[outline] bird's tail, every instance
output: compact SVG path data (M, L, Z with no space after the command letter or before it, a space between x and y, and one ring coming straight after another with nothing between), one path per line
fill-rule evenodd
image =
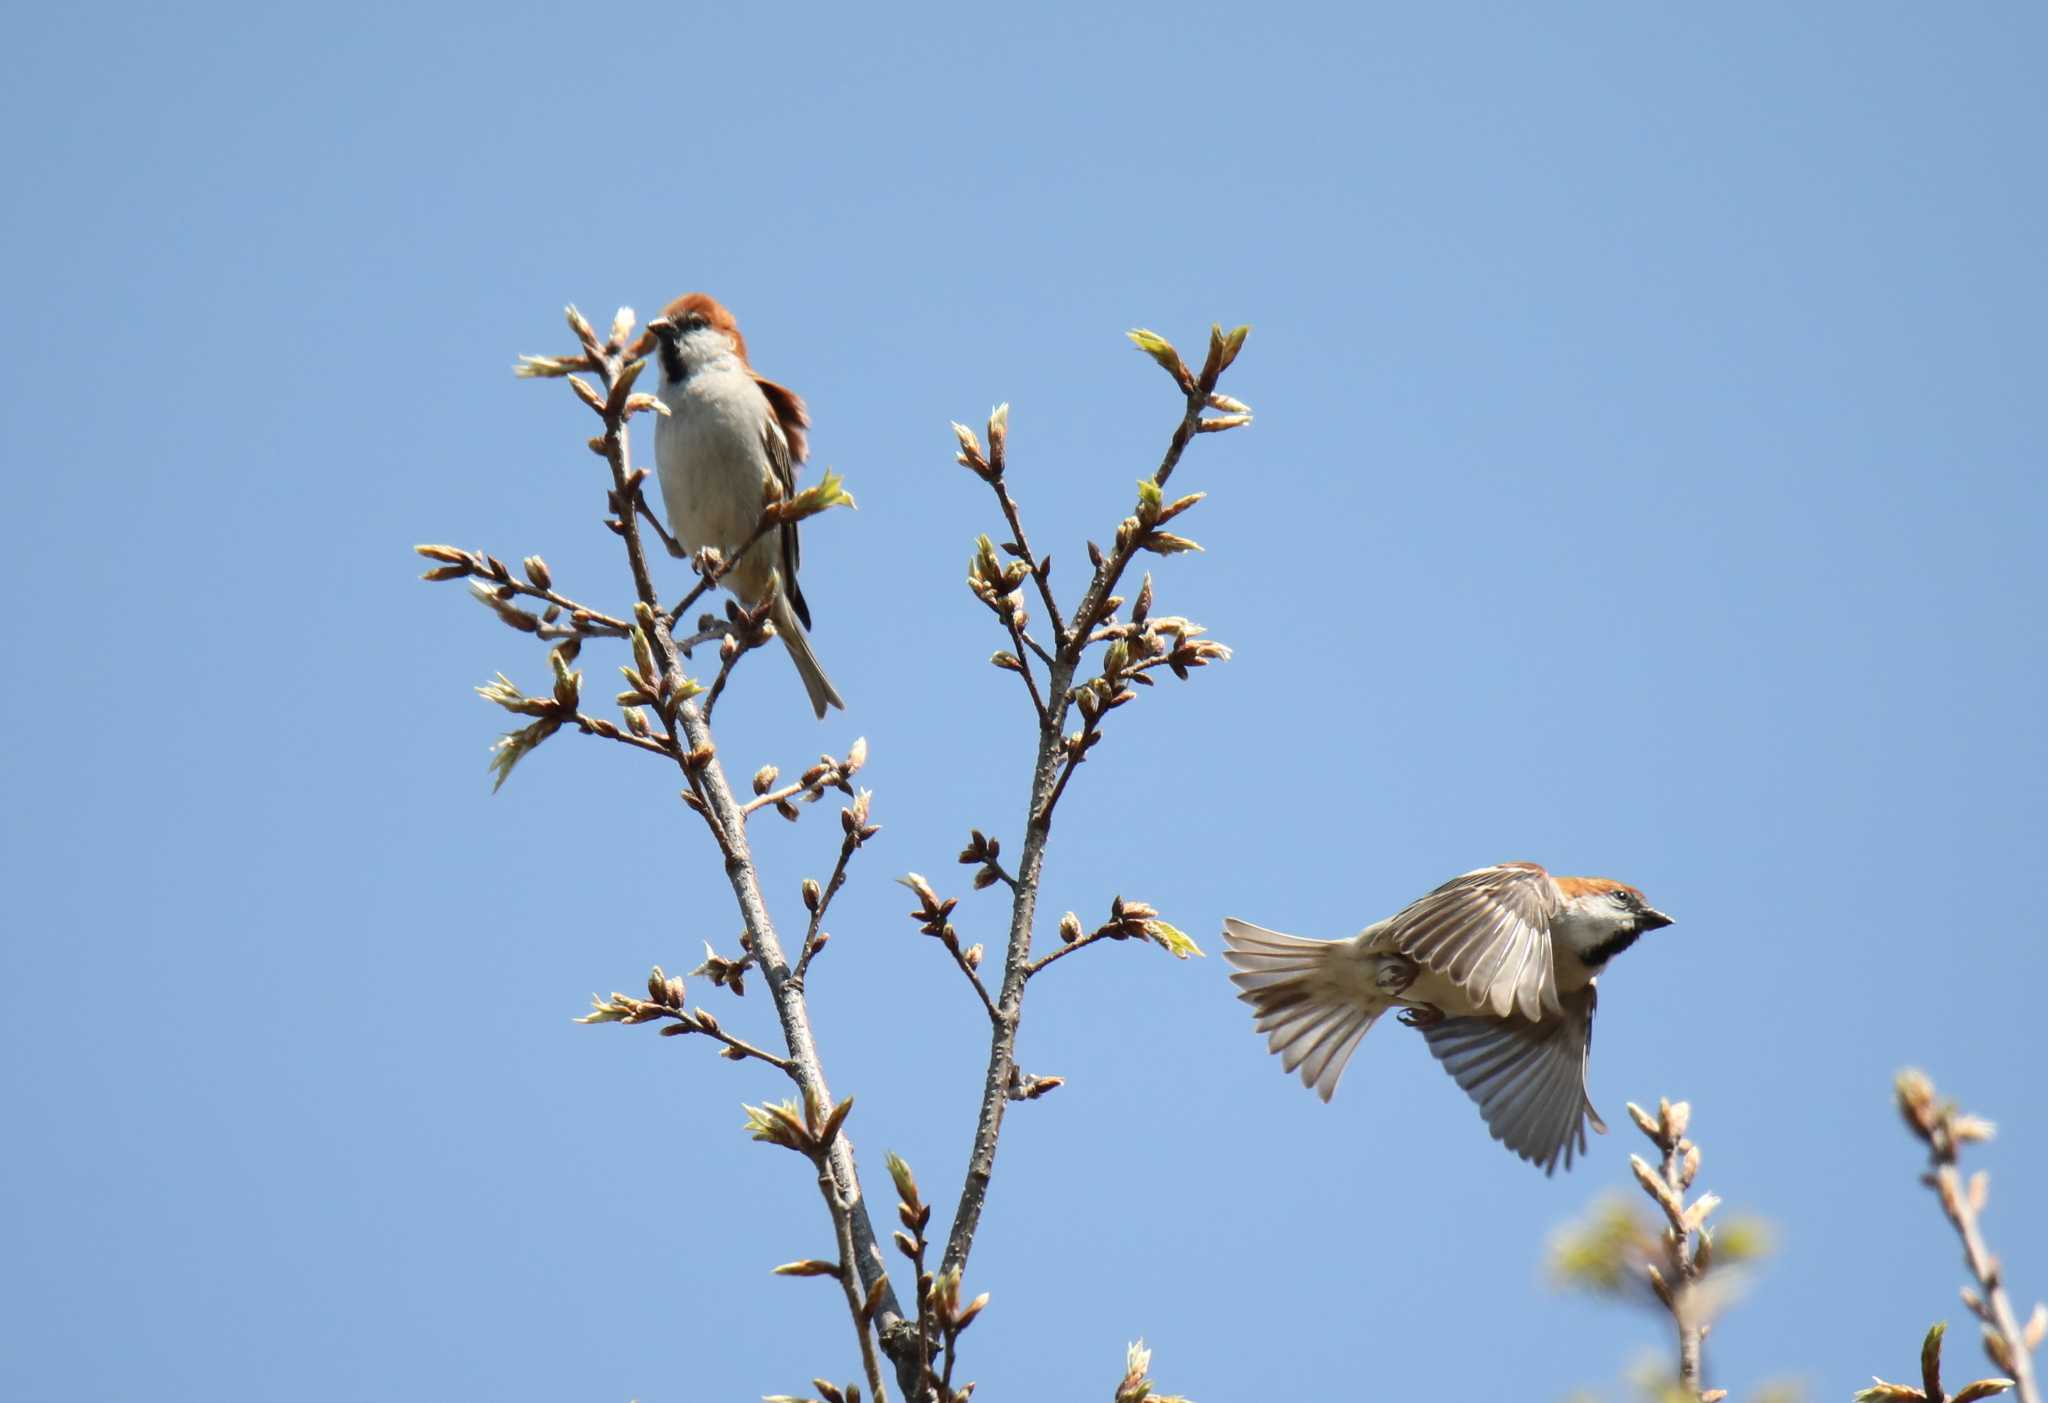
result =
M1369 967L1360 964L1348 942L1328 942L1287 935L1227 917L1224 923L1224 956L1238 970L1229 977L1240 989L1239 998L1253 1007L1256 1031L1267 1034L1269 1049L1280 1056L1284 1065L1328 1103L1354 1050L1391 1001L1373 985Z
M844 701L826 676L787 594L778 591L771 616L800 676L816 715L822 719L828 706L844 708Z

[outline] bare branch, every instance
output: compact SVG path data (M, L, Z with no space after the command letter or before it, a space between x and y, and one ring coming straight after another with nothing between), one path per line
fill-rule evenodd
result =
M853 1230L853 1216L838 1196L838 1185L827 1154L816 1156L819 1190L834 1224L838 1239L841 1264L837 1276L842 1285L857 1336L859 1354L871 1394L878 1403L886 1403L887 1394L869 1325L869 1314L859 1275L846 1264L854 1261L857 1250Z
M1976 1291L1966 1291L1964 1300L1983 1325L1985 1350L1992 1363L2012 1376L2021 1403L2042 1403L2032 1356L2041 1334L2021 1325L2008 1294L2001 1265L1984 1240L1980 1220L1989 1181L1980 1170L1966 1187L1959 1172L1959 1151L1964 1144L1990 1140L1996 1131L1991 1122L1962 1112L1952 1103L1938 1100L1932 1082L1917 1069L1900 1073L1894 1084L1898 1106L1910 1130L1928 1147L1930 1169L1922 1180L1936 1193L1944 1212L1962 1241L1966 1263L1977 1284ZM2048 1319L2037 1306L2036 1318Z
M1041 562L1034 556L1024 532L1017 505L1009 494L1005 481L999 475L990 483L1011 532L1010 542L1016 549L1017 556L1024 562L1034 580L1052 626L1056 646L1064 639L1067 630L1056 599L1050 587L1048 562ZM1030 645L1044 655L1034 640ZM1049 666L1051 660L1049 656L1045 658Z
M778 789L757 787L756 797L740 807L741 816L747 816L764 807L773 806L790 818L798 816L792 802L815 802L828 789L838 789L849 795L854 794L849 779L865 761L866 743L862 737L856 741L843 761L825 755L795 783Z
M923 918L968 982L992 1023L990 1057L970 1163L939 1271L925 1271L929 1209L909 1188L901 1211L915 1238L898 1237L918 1271L917 1321L905 1320L876 1241L843 1125L850 1102L832 1101L809 1022L803 978L829 937L823 923L857 849L878 830L868 821L869 795L850 783L866 757L862 740L842 759L825 756L786 786L771 766L756 772L749 801L734 797L710 725L738 659L774 635L767 608L728 607L724 626L705 615L695 636L678 642L677 623L774 529L853 501L835 474L787 498L773 490L750 534L728 553L707 547L693 552L697 581L675 606L664 609L655 591L642 524L677 557L686 552L645 499L646 470L632 467L627 425L636 412L667 413L659 398L632 390L647 362L630 357L631 313L622 310L605 340L573 308L568 311L582 354L525 358L522 375L563 379L605 427L589 444L610 469L607 527L623 541L636 602L629 619L594 611L557 592L544 562L529 557L522 580L494 557L429 546L430 579L475 577L485 602L512 628L562 642L553 652L554 693L530 697L502 676L479 691L528 723L497 746L499 778L563 724L671 760L684 778L683 800L701 817L717 846L745 927L741 960L709 956L702 970L737 993L746 968L758 967L782 1027L786 1056L726 1033L707 1009L683 1010L682 981L655 972L646 1000L616 994L583 1021L664 1022L663 1035L705 1034L728 1059L764 1061L794 1081L802 1102L746 1108L754 1136L809 1155L834 1228L839 1260L796 1264L841 1280L872 1399L886 1397L877 1347L893 1361L908 1403L963 1403L974 1384L953 1384L960 1337L988 1303L986 1293L962 1304L961 1277L986 1194L1006 1101L1036 1098L1062 1084L1060 1077L1022 1075L1014 1055L1024 987L1030 976L1082 944L1147 935L1182 957L1200 951L1142 902L1113 902L1111 923L1032 962L1032 925L1053 805L1100 734L1101 716L1131 700L1161 666L1180 674L1226 651L1191 639L1199 630L1183 621L1148 621L1150 579L1125 624L1113 588L1133 553L1199 549L1163 526L1198 501L1199 493L1168 503L1160 491L1192 436L1247 423L1245 407L1212 391L1244 336L1216 331L1199 378L1149 332L1139 345L1172 369L1188 399L1163 461L1141 488L1136 514L1119 525L1110 556L1089 548L1095 572L1076 613L1064 614L1049 583L1051 560L1034 552L1004 477L1008 406L989 416L987 454L971 431L959 427L963 461L991 486L1009 533L1000 548L981 537L969 581L1001 622L1012 650L994 661L1022 675L1040 734L1016 871L981 834L976 889L1007 885L1013 903L999 991L980 976L982 946L963 946L945 915L953 907L922 887ZM745 829L752 813L769 806L788 819L835 787L853 797L842 813L842 843L827 883L804 882L807 928L792 968L768 913ZM583 638L621 636L631 644L620 723L580 709L581 675L570 668ZM721 659L707 689L682 670L691 646L717 638ZM1024 582L1028 578L1051 623L1051 647L1032 635ZM1102 674L1076 686L1082 656L1096 643L1106 645ZM859 1391L818 1382L827 1403ZM1068 714L1083 712L1082 730L1065 736ZM522 597L542 601L545 613L517 607Z
M795 983L765 905L745 833L745 816L728 787L705 713L695 702L671 633L671 621L718 581L720 569L704 571L698 585L673 612L663 609L651 575L633 502L639 483L630 465L628 420L639 406L628 392L639 368L622 350L598 345L579 328L588 361L606 390L598 406L605 422L599 446L612 475L611 497L637 600L636 621L652 656L662 718L673 739L670 747L696 806L720 847L729 880L783 1029L789 1073L802 1089L807 1104L833 1105L811 1028L800 980ZM834 1137L822 1153L833 1187L827 1204L847 1245L842 1260L850 1264L863 1289L874 1296L874 1310L855 1324L887 1342L903 1320L861 1193L850 1140L842 1133ZM762 520L734 560L771 528L777 519L765 510ZM571 378L587 402L589 387Z
M1725 1396L1725 1391L1704 1389L1702 1347L1713 1320L1715 1297L1702 1289L1702 1280L1712 1265L1711 1236L1705 1222L1721 1201L1709 1192L1689 1205L1684 1198L1696 1175L1700 1160L1699 1150L1686 1135L1691 1112L1689 1103L1660 1100L1656 1116L1631 1103L1627 1106L1631 1119L1662 1153L1661 1168L1654 1168L1640 1156L1630 1156L1631 1167L1639 1184L1666 1217L1662 1266L1648 1262L1641 1267L1655 1296L1672 1318L1678 1345L1678 1387L1687 1399L1711 1403Z
M919 898L919 908L910 915L920 922L920 932L940 941L971 984L992 1021L1000 1024L1001 1018L977 972L982 947L961 948L956 931L948 918L957 904L957 898L940 898L923 875L913 872L897 880Z
M606 719L579 712L574 719L580 730L586 734L609 739L673 760L675 756L673 740L665 733L637 734Z
M1099 941L1110 938L1110 933L1106 927L1089 933L1070 943L1066 943L1050 951L1029 964L1026 969L1026 979L1031 978L1058 960Z
M994 488L1012 529L1011 543L1038 588L1057 629L1043 694L1044 711L1026 806L1024 840L1012 883L1013 903L1000 988L990 1005L992 1036L981 1101L966 1171L948 1237L941 1274L958 1274L965 1268L986 1199L1016 1066L1016 1042L1026 984L1030 976L1036 906L1053 808L1072 773L1065 731L1076 676L1092 630L1103 621L1104 605L1144 533L1120 533L1116 555L1098 558L1094 575L1075 611L1063 620L1048 584L1050 560L1032 556L1020 518L1003 482L1007 413L1000 409L989 421L990 452L985 455L972 432L956 424L961 446L959 460ZM1202 375L1184 397L1182 415L1152 481L1154 489L1164 486L1194 435L1216 381L1243 343L1244 329L1225 335L1218 327ZM1192 500L1173 504L1172 511L1185 510ZM1157 520L1171 519L1163 502Z
M827 909L844 882L851 856L877 829L867 822L867 796L864 790L854 806L842 811L843 840L830 878L821 890L813 879L805 879L804 898L810 918L792 979L800 985L812 960L828 940L822 925Z
M728 607L729 629L719 648L720 668L702 703L703 715L708 725L716 704L740 658L768 642L772 634L768 619L776 595L769 593L754 610L745 609L734 603Z
M703 1009L684 1009L680 979L665 976L660 966L656 966L650 979L651 999L643 1000L616 992L608 1000L593 995L594 1011L574 1021L589 1024L611 1022L631 1024L670 1020L661 1031L663 1036L702 1034L725 1045L729 1060L759 1060L796 1079L797 1073L793 1062L725 1032L714 1015ZM658 989L665 981L673 990L664 996Z
M517 597L537 599L569 614L570 622L566 626L544 618L542 628L558 637L624 637L630 626L628 622L585 605L554 590L549 573L538 556L528 557L524 564L532 579L517 578L501 560L485 552L469 552L443 545L416 545L416 553L441 563L421 576L432 582L468 577L479 594L501 602Z

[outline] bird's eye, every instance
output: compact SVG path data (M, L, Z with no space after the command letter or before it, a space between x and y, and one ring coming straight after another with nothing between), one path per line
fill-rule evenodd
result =
M709 325L708 319L702 312L692 312L685 317L683 324L686 329L692 331L703 328Z

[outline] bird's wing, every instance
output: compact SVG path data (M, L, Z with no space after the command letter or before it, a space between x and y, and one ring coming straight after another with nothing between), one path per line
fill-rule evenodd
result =
M1548 925L1563 903L1545 869L1533 863L1515 862L1479 869L1448 881L1392 917L1381 940L1385 948L1410 956L1429 969L1456 981L1475 1001L1502 1017L1517 1009L1531 1022L1561 1012Z
M1560 1161L1569 1170L1575 1156L1586 1153L1586 1121L1602 1134L1607 1129L1587 1097L1585 1079L1596 995L1592 984L1565 997L1564 1017L1541 1022L1480 1016L1448 1018L1424 1029L1430 1050L1476 1103L1494 1138L1526 1160L1553 1174Z
M798 426L792 441L774 393L768 395L771 407L776 409L776 417L764 425L762 436L769 462L786 499L795 494L795 471L793 458L801 458L796 449L802 442L803 411L801 401L787 391L757 378L764 392L776 391L794 405ZM806 628L811 627L811 615L797 583L800 549L798 524L792 520L778 527L779 560L782 589L797 616Z
M788 441L790 462L794 465L801 465L807 459L807 431L810 423L804 403L798 395L784 386L754 374L755 381L767 400Z

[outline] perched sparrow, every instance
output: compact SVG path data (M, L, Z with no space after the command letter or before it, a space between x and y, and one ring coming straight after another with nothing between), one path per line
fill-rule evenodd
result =
M1605 878L1553 877L1535 863L1511 862L1463 874L1350 939L1327 942L1285 935L1232 919L1224 920L1225 958L1240 971L1230 975L1274 1053L1327 1103L1359 1041L1388 1007L1402 1006L1401 1020L1422 1030L1433 1054L1476 1102L1495 1139L1548 1174L1586 1150L1585 1119L1606 1132L1586 1093L1585 1076L1599 972L1645 932L1672 924L1633 888Z
M709 295L693 292L670 303L633 348L637 356L657 352L658 396L670 413L657 420L655 443L658 475L671 532L686 552L712 546L728 558L752 535L761 515L769 482L778 481L784 494L794 494L796 468L806 457L808 417L798 395L756 374L748 363L744 341L731 314ZM817 716L845 704L822 670L806 634L811 614L797 584L798 526L791 522L763 537L729 568L721 581L751 610L773 593L770 617L796 665Z

